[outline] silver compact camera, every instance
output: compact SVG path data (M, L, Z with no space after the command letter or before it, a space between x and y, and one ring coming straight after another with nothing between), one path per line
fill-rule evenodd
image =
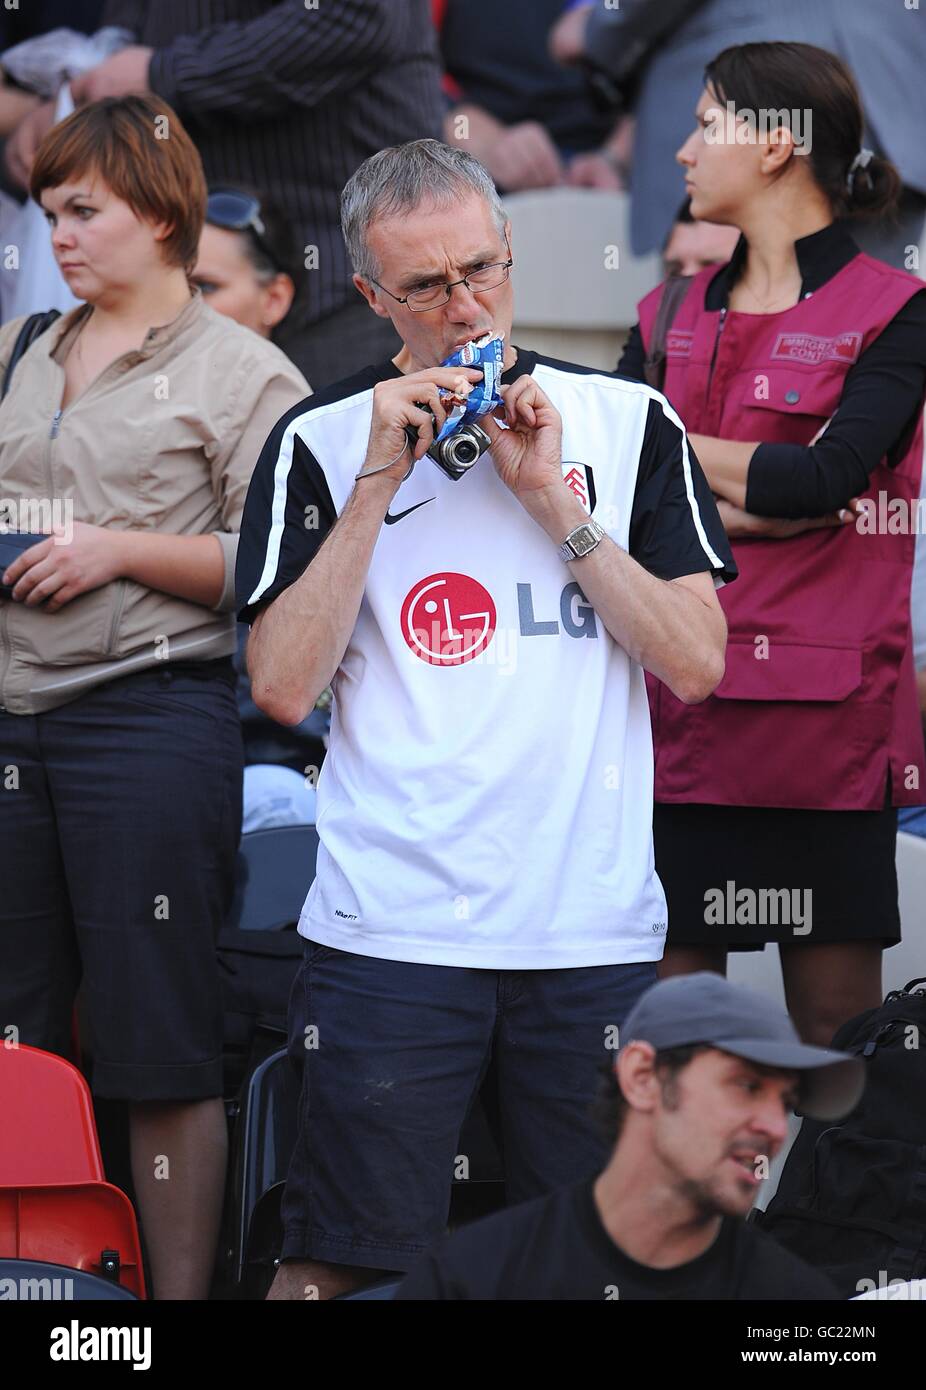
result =
M432 445L426 454L453 480L460 480L469 470L490 447L491 441L487 433L477 424L470 422L443 440ZM417 442L417 429L408 426L406 433L412 446Z

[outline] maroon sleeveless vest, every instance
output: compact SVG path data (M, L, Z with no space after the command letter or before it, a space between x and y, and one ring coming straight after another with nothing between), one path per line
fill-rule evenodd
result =
M725 675L715 694L700 705L686 706L657 680L647 677L655 741L655 801L777 807L871 810L883 808L888 773L893 805L916 805L926 799L926 761L916 693L910 629L910 599L916 510L923 460L922 413L908 450L893 469L882 458L863 497L873 501L875 522L810 531L789 540L745 540L732 543L740 577L718 593L729 627ZM690 432L746 442L786 442L807 445L837 409L848 370L924 282L860 253L825 284L787 311L763 316L705 309L705 296L716 266L697 275L668 335L665 393ZM662 289L661 285L639 304L642 337L648 347ZM907 533L884 534L884 518L908 518Z

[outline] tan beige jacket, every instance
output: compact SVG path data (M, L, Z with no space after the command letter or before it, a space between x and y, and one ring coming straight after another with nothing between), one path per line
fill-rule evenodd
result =
M17 364L8 397L0 404L0 522L12 530L48 530L28 517L49 516L122 529L186 535L216 534L223 547L226 584L214 610L122 579L79 596L54 614L0 598L0 706L13 713L37 713L68 702L99 683L163 661L212 659L235 651L234 580L237 534L250 476L264 442L279 418L310 392L304 378L279 349L208 307L199 293L171 324L150 331L141 350L119 358L61 413L64 380L63 359L89 308L81 305L49 329ZM0 380L4 374L22 319L0 328Z

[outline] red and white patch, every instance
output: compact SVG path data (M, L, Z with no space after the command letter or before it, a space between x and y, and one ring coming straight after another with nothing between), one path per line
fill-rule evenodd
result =
M691 356L694 333L689 331L674 329L670 329L666 336L665 350L667 356Z
M860 354L863 336L860 332L848 331L835 337L826 337L803 333L779 334L770 357L776 360L798 361L811 365L819 365L826 361L833 361L852 364L857 361Z
M473 659L486 649L494 636L497 620L496 606L487 589L472 577L454 572L432 574L418 583L409 592L402 605L401 616L402 634L413 653L426 663L442 666L459 665Z
M594 510L597 499L592 467L579 462L566 460L561 463L564 482L590 516Z

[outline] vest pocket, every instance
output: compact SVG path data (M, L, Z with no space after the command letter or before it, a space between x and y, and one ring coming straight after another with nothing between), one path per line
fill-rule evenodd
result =
M654 723L656 734L656 800L773 807L853 809L859 806L873 761L885 760L890 728L891 702L873 698L862 646L839 646L772 638L756 640L734 634L728 643L725 675L713 696L698 706L685 706L667 690L661 691Z
M820 646L768 637L761 637L747 642L730 639L727 649L725 675L714 693L719 700L766 701L800 701L823 703L844 701L862 682L862 650L855 647Z
M761 442L809 443L822 422L829 420L838 407L843 392L846 370L839 366L811 371L794 367L787 368L764 365L743 378L739 401L746 421L754 421L754 431ZM749 437L749 423L742 437Z

